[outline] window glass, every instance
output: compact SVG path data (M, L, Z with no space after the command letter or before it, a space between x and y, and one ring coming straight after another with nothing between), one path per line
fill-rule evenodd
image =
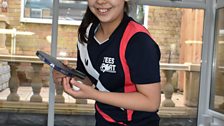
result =
M24 6L22 12L23 12L22 16L23 15L22 19L23 21L38 22L39 20L40 24L42 22L50 22L49 19L52 19L53 14L52 13L53 4L53 0L23 0L24 2ZM83 15L85 12L87 4L87 1L69 0L60 0L59 9L59 20L62 21L62 25L63 23L70 24L76 24L78 25L82 19Z
M198 98L200 81L200 66L203 42L202 38L203 34L204 16L204 9L175 8L171 7L161 7L149 6L148 27L149 32L160 47L161 55L160 63L161 75L162 94L161 101L162 105L166 105L169 106L171 102L167 103L163 100L170 95L168 94L173 93L172 100L175 104L175 106L180 106L189 107L190 109L194 109L198 107ZM196 126L196 120L188 118L190 119L184 125L193 125L194 122ZM188 113L188 117L196 117L196 113Z
M211 89L210 105L210 109L220 112L224 114L224 75L224 58L223 60L224 52L223 54L224 48L224 12L224 8L220 8L222 9L218 9L216 15L216 20L215 39L214 53L213 62L213 67Z

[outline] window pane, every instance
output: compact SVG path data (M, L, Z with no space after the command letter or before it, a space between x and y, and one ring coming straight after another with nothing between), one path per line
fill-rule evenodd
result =
M44 19L46 21L45 19L52 19L52 16L53 0L24 0L24 10L22 10L24 13L24 18L27 20L34 20L34 22L36 18L36 22L41 21L40 19ZM81 21L82 18L87 6L87 1L64 0L60 0L59 9L59 20L64 21L70 21L71 25L72 23L72 21Z
M224 113L224 61L223 57L224 45L224 8L217 10L216 18L216 22L215 41L214 53L213 62L213 72L211 86L211 94L210 105L210 109L214 110L218 112Z
M204 19L204 10L198 9L173 8L155 7L149 6L149 31L155 39L158 44L159 44L161 52L161 63L168 64L172 66L171 70L177 70L178 65L183 66L184 64L195 65L200 65L201 58L202 40L202 35ZM200 73L200 68L198 68L198 71L192 71L188 72L183 70L179 71L175 74L173 76L172 82L174 90L175 91L184 93L184 104L188 106L197 106L198 102L199 81ZM164 73L161 74L162 80L162 87L166 86L166 79Z
M148 27L149 31L155 39L160 46L162 55L161 59L161 63L192 63L196 64L200 63L201 59L202 36L204 16L204 10L200 9L190 9L180 8L156 7L150 6L149 8L149 12Z
M85 12L87 6L87 2L82 1L80 2L81 1L75 2L77 1L62 0L60 3L59 10L60 8L59 15L59 19L68 20L82 20L82 18Z
M24 4L25 2L24 7L25 5L24 13L24 17L29 18L51 18L52 14L52 12L51 12L53 4L52 5L52 0L24 0Z
M200 66L202 50L202 46L203 42L202 38L204 19L204 10L202 9L175 8L171 7L161 7L149 6L148 30L152 36L159 45L161 53L160 67L161 69L161 78L162 90L165 94L162 94L162 104L166 104L164 96L168 96L167 90L172 90L168 93L173 93L172 98L172 99L176 106L186 106L192 109L198 107L198 101L200 73ZM186 121L185 125L191 125L196 122L194 119L188 119L192 121L190 122ZM196 113L188 113L188 116L196 117ZM179 125L175 122L169 122L175 125ZM185 66L190 68L188 71ZM166 106L169 106L168 102ZM191 69L193 67L196 69ZM172 91L173 87L173 92Z

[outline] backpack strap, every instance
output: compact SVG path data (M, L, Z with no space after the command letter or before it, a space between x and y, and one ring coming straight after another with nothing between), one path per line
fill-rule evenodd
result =
M133 21L130 21L126 28L122 38L121 41L120 45L120 49L119 49L120 51L119 56L120 54L120 59L124 72L125 79L125 83L124 92L128 93L129 92L134 92L136 91L136 87L134 83L131 80L129 67L128 65L125 57L126 49L127 46L129 41L134 35L135 34L139 32L143 32L149 35L150 35L147 29L141 25L140 25L137 23ZM133 110L127 110L127 117L128 121L130 121L132 120Z

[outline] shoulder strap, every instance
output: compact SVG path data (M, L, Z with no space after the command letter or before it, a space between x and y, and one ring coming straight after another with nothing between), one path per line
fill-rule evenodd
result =
M124 72L125 79L125 83L124 92L134 92L136 91L136 87L134 83L131 81L130 72L125 56L126 48L130 39L134 36L133 35L139 32L143 32L148 34L149 35L150 35L147 29L145 28L141 25L133 21L130 21L126 28L122 38L121 41L120 46L120 50L119 48L120 54L119 52L121 62ZM132 120L133 110L127 110L127 115L128 121L130 121Z

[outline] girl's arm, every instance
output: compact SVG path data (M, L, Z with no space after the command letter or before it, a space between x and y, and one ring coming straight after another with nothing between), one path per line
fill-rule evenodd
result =
M141 111L147 111L152 112L157 111L160 105L160 98L161 100L160 91L160 84L158 83L140 85L136 85L137 87L137 92L129 93L104 92L100 91L99 91L91 87L81 83L77 82L73 79L70 82L71 83L76 86L80 88L80 89L81 90L77 91L72 90L70 86L69 87L69 78L64 78L63 83L64 88L66 92L76 98L84 98L91 99L107 104L127 109L129 109Z
M137 92L129 93L121 93L103 92L98 92L94 95L93 99L98 101L104 103L119 107L129 109L144 111L148 111L152 112L153 111L157 111L160 105L160 98L161 100L160 91L160 84L158 83L155 83L151 84L137 85Z

